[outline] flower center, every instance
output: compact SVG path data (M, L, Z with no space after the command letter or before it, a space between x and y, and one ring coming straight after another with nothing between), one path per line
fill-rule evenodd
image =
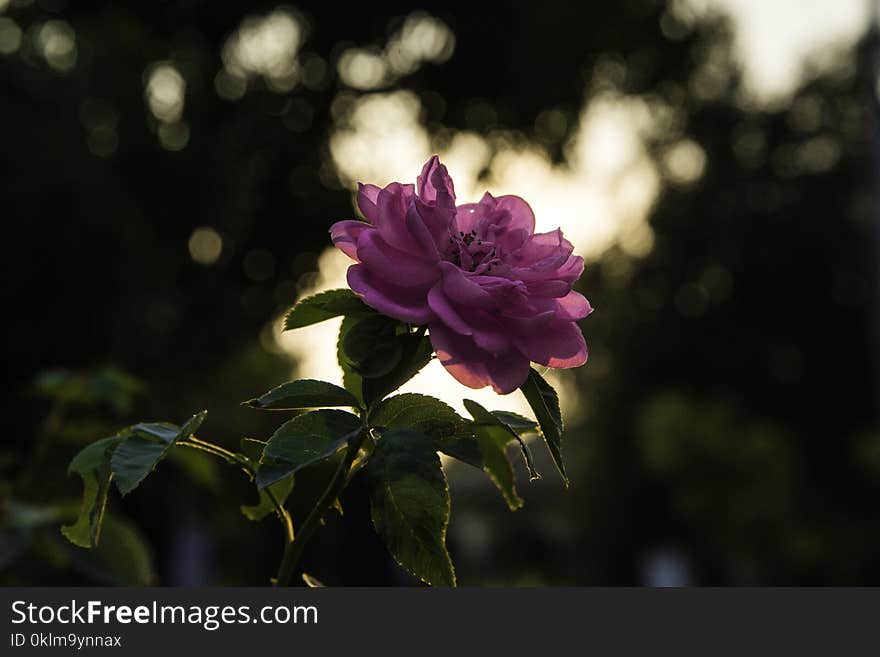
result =
M447 257L449 261L467 271L481 274L491 272L494 265L501 264L496 255L496 248L494 243L483 239L477 235L476 231L472 230L467 233L460 231L451 235L449 239L449 246Z

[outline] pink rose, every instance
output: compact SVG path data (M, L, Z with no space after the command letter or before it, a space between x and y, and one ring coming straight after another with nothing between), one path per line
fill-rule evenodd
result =
M351 220L335 223L330 230L334 244L357 263L348 268L348 285L368 306L399 321L428 326L430 340L443 366L459 381L472 389L490 385L500 394L510 393L527 380L531 361L557 369L583 365L587 359L587 346L576 321L593 312L589 302L571 287L583 272L583 258L572 254L573 248L560 231L534 234L535 220L530 206L516 195L496 198L486 193L479 203L456 206L453 182L436 155L426 163L415 185L392 183L384 188L360 184L356 202L369 223Z

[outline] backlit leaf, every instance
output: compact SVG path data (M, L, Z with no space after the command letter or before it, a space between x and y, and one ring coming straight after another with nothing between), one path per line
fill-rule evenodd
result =
M307 326L339 316L361 316L374 312L367 306L349 289L338 289L317 294L299 301L286 315L284 325L284 330L290 330Z
M272 436L265 447L256 480L257 486L261 489L295 473L302 468L332 456L346 445L350 436L361 430L361 422L358 417L348 412L337 410L323 409L298 416L283 424Z
M291 410L309 408L332 407L358 407L358 401L350 392L345 389L328 382L310 379L305 379L285 383L256 398L243 403L253 408L272 410Z
M556 465L567 488L569 482L565 470L562 454L562 445L563 423L557 392L532 368L525 383L521 386L521 390L537 418L541 431Z
M434 586L455 586L455 574L445 543L450 507L447 483L432 438L422 433L404 429L390 429L383 434L365 468L366 478L370 493L372 519L376 530L397 562L415 576Z

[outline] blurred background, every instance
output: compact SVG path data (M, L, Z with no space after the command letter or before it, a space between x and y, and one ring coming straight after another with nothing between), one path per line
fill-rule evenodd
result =
M436 151L451 170L460 202L477 200L483 191L518 194L531 202L543 231L560 225L588 262L580 287L597 311L581 324L592 354L586 367L554 377L568 422L564 449L573 486L566 492L541 447L537 483L518 472L525 507L512 514L481 471L449 465L453 513L448 540L461 585L661 585L880 584L880 426L878 422L880 157L877 5L866 0L621 0L613 2L470 3L466 10L396 3L69 2L65 0L0 0L0 203L6 227L3 280L5 397L0 465L0 584L264 584L274 574L283 542L277 521L249 522L236 508L254 501L254 491L238 472L194 454L176 454L124 501L113 491L100 549L90 553L66 543L57 528L78 509L81 484L65 467L81 446L140 420L182 421L201 408L210 410L203 436L232 448L242 436L266 439L284 417L240 408L239 403L297 375L337 380L333 325L282 335L278 319L301 295L344 285L345 257L328 249L330 223L353 217L356 182L413 181L425 159ZM372 533L364 490L356 483L305 553L304 569L326 584L412 584ZM408 385L459 406L466 390L432 366ZM300 518L329 475L319 469L298 478L293 511ZM491 408L523 409L518 393L502 399L488 392L475 397Z

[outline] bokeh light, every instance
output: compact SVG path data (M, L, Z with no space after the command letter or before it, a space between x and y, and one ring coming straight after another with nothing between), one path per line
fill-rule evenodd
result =
M223 240L217 231L210 227L199 227L193 231L188 241L188 246L189 252L193 260L198 264L207 266L216 263L220 257L223 247Z

